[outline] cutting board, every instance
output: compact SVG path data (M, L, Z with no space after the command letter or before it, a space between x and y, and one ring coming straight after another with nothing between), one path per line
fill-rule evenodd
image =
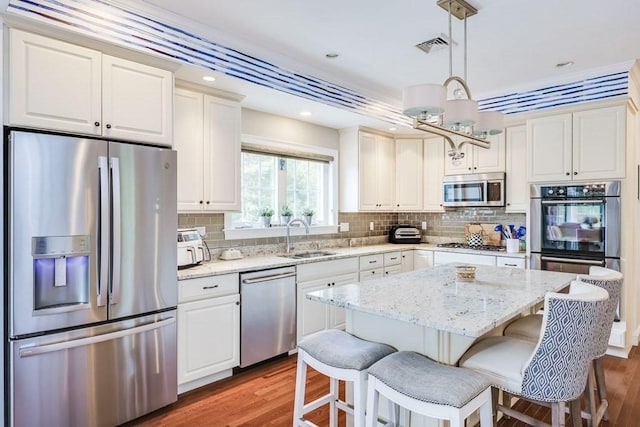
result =
M484 237L484 244L488 245L497 246L501 246L501 233L493 229L499 224L477 223L466 223L465 226L465 240L470 233L481 233Z

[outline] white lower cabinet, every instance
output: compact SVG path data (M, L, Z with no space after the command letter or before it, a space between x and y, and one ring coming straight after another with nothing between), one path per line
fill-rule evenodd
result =
M313 333L332 328L344 329L345 317L344 309L310 300L305 297L307 293L335 286L358 282L358 257L317 262L316 263L302 264L297 267L297 342Z
M401 252L401 270L402 272L406 272L413 271L414 269L414 250L407 250Z
M177 313L178 321L178 392L182 393L232 375L232 368L239 365L240 345L240 303L238 274L227 274L202 278L179 281L179 301Z
M426 268L434 266L434 255L432 250L427 250L417 249L413 251L414 265L414 270Z

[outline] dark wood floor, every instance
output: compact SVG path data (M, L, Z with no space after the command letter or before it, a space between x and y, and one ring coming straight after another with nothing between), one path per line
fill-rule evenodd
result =
M236 427L291 426L292 416L296 360L295 355L266 363L239 373L230 378L181 395L176 403L132 422L127 426L205 426ZM610 420L603 422L600 426L635 427L640 426L640 350L636 346L631 351L629 359L624 359L606 356L604 361L606 380L608 385L610 408ZM307 401L328 391L328 382L324 376L311 371L308 375ZM520 409L535 417L550 420L549 410L533 404L518 403ZM324 408L319 408L309 419L321 426L328 426L328 411ZM510 420L501 420L498 427L518 427L526 424ZM344 416L339 424L344 426Z

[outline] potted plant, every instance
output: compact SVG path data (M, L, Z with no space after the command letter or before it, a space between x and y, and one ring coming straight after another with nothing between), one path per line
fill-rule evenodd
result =
M313 209L309 208L305 208L302 212L302 215L307 224L311 226L312 218L315 212Z
M266 228L270 227L271 222L271 218L274 214L274 210L269 207L267 207L260 210L259 214L262 219L263 223Z
M288 205L283 205L280 209L280 211L281 223L285 225L290 221L293 215L293 211L291 209Z

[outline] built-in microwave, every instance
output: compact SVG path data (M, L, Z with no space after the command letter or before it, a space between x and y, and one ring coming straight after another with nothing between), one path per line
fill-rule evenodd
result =
M494 206L505 206L505 173L499 172L494 173L474 174L446 176L443 177L443 207L471 207Z

